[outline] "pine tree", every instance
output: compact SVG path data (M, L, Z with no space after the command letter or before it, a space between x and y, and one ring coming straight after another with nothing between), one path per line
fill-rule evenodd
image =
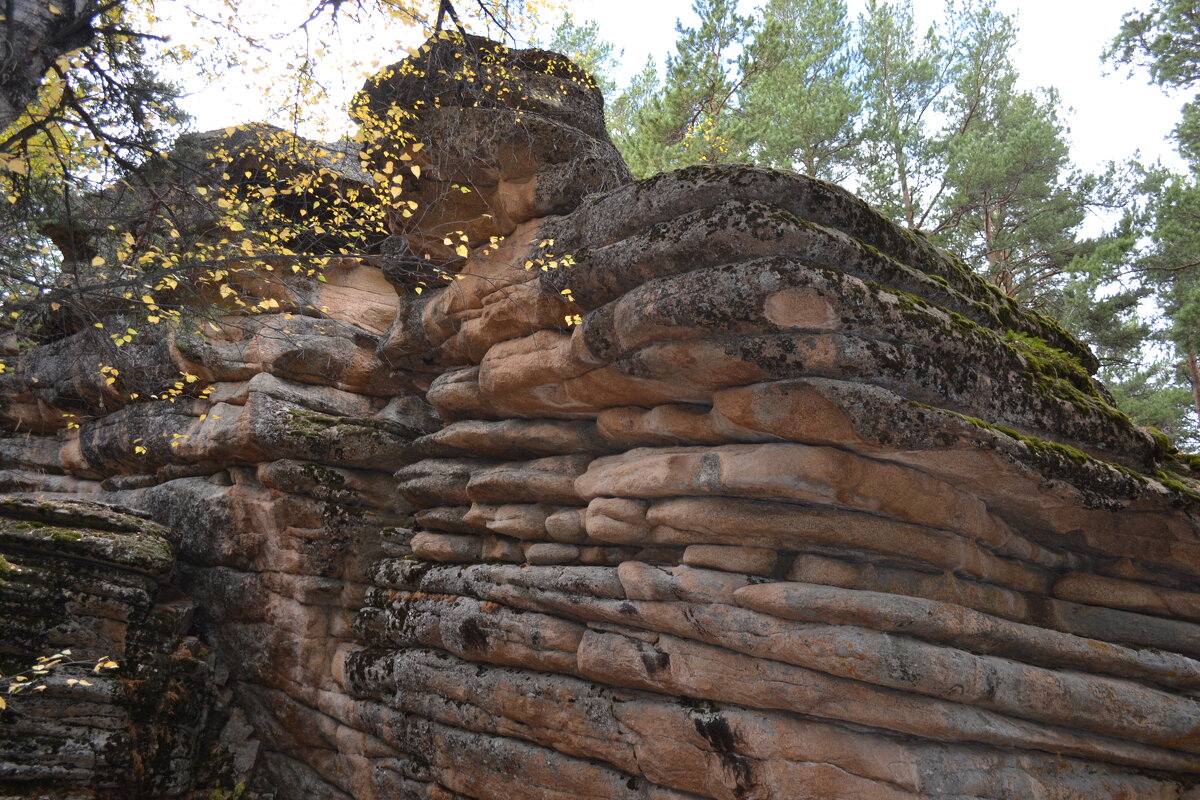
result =
M1190 175L1174 175L1161 171L1151 174L1145 186L1150 203L1149 245L1138 264L1139 272L1152 290L1164 322L1162 337L1170 345L1173 355L1172 363L1178 374L1191 387L1191 405L1200 420L1200 291L1200 170L1193 169Z
M1180 154L1189 162L1188 174L1172 174L1160 169L1150 171L1143 186L1148 205L1147 224L1150 243L1137 266L1152 291L1164 318L1162 336L1174 352L1166 368L1160 371L1160 382L1167 386L1189 385L1191 403L1200 427L1200 235L1200 93L1184 109L1175 133ZM1122 27L1106 54L1116 63L1145 66L1153 81L1161 86L1183 88L1200 86L1200 11L1192 0L1159 0L1145 10L1132 11L1124 17Z
M658 68L652 56L648 56L642 69L616 98L606 114L610 137L636 176L645 177L655 173L654 164L659 163L662 146L647 134L642 122L649 115L661 89Z
M1122 199L1122 184L1115 166L1102 174L1087 174L1072 166L1056 93L1048 89L1041 92L1013 91L1010 84L977 109L963 131L945 138L946 159L945 187L937 205L930 231L939 242L964 255L976 270L1005 293L1030 307L1052 310L1056 294L1074 273L1099 270L1097 245L1119 233L1106 233L1095 239L1084 239L1080 231L1090 208L1117 207Z
M849 177L859 141L855 121L863 105L854 79L855 65L851 29L844 0L770 0L761 12L762 19L750 48L753 60L759 65L760 76L749 86L741 105L749 156L758 164L798 171L836 183Z
M866 11L859 18L860 89L864 100L863 144L858 165L861 179L859 194L886 213L909 227L918 227L932 206L930 193L935 191L944 167L944 147L931 131L939 102L952 81L951 52L942 36L932 27L919 36L911 0L892 3L868 0Z
M593 19L578 23L570 12L566 12L545 46L550 50L565 55L584 68L592 77L604 96L606 105L611 105L616 95L616 84L611 74L617 69L623 51L618 52L612 43L600 38L598 25Z
M736 0L694 0L692 8L699 21L698 27L686 27L678 21L675 52L667 58L665 79L661 87L634 115L632 135L618 139L618 144L635 175L644 176L693 164L744 160L747 150L738 103L741 94L761 69L746 49L752 35L752 19L738 14ZM643 87L651 85L644 71Z

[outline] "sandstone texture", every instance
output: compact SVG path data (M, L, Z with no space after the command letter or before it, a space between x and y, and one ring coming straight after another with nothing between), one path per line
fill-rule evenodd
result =
M379 256L336 265L337 314L232 316L203 340L182 330L139 343L114 387L93 371L100 339L84 328L28 349L0 379L0 488L15 498L0 509L0 551L15 570L0 575L6 658L67 646L112 651L159 682L184 681L185 712L103 697L97 722L75 694L44 698L59 705L0 718L0 795L37 797L43 782L96 798L120 782L127 797L170 797L201 784L195 741L207 737L226 755L213 786L236 780L279 798L459 800L692 799L1196 800L1200 784L1200 502L1193 461L1127 419L1092 376L1096 359L1050 320L1021 310L947 254L836 187L806 177L745 166L696 167L634 183L605 135L598 91L558 55L442 40L369 82L354 107L373 139L420 161L420 215L391 214L391 237ZM132 387L184 371L199 376L194 391L172 403L129 400ZM168 786L153 768L132 783L118 767L141 746L186 762ZM374 118L426 98L411 138L389 142ZM415 259L452 277L419 294L396 289ZM468 76L503 64L509 91L488 102ZM452 225L466 232L471 254L464 260L438 244ZM72 753L18 746L39 736L72 742ZM53 597L53 616L20 599ZM78 501L135 508L135 518Z

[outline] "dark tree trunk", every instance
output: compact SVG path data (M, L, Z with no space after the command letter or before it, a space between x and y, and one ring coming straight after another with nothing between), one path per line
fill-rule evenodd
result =
M119 3L97 0L3 0L3 19L0 23L3 38L0 42L0 131L7 130L33 101L48 69L62 55L87 45L95 35L91 22L105 10Z

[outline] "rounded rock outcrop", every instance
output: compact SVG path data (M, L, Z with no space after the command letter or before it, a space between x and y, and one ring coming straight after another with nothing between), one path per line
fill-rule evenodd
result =
M1095 358L1049 319L1020 310L946 253L834 186L802 176L741 165L696 167L632 183L603 134L598 93L555 55L442 37L368 85L358 102L365 159L375 173L403 178L383 256L452 276L405 302L380 302L389 265L338 266L338 315L317 319L274 310L238 317L203 338L175 335L120 370L122 382L186 368L199 385L176 403L113 402L89 372L91 340L80 337L34 348L1 384L1 489L99 498L140 509L179 534L171 583L198 603L193 633L211 647L228 703L242 715L257 747L239 763L251 787L317 798L701 800L988 798L992 800L1194 800L1200 780L1200 492L1193 463L1120 413L1092 374ZM79 369L51 368L58 353L75 347ZM75 558L81 545L63 540L60 557Z

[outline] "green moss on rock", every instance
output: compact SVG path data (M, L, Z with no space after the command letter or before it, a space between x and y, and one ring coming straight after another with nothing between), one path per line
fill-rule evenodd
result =
M57 503L40 503L19 498L5 498L0 504L0 547L21 552L38 553L68 560L99 563L163 578L171 571L175 557L174 544L166 530L156 524L110 506L73 501Z

